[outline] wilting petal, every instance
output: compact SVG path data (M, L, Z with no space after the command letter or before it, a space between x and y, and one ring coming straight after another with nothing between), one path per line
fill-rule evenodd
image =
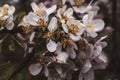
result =
M7 23L5 27L8 29L6 30L12 30L14 27L14 23L12 21L11 23Z
M69 36L73 41L79 41L81 37L82 36L75 36L75 35L70 33Z
M55 53L58 54L62 51L62 45L59 41L57 44L57 48Z
M79 74L79 79L77 80L84 80L84 75L81 71Z
M95 27L94 26L94 31L97 32L103 30L103 29L105 25L104 21L100 19L95 19L97 20L93 20L93 23Z
M46 77L48 77L49 73L48 67L46 66L45 65L44 72Z
M94 58L100 55L102 51L102 47L100 46L95 46L95 47L92 53L93 53L93 56L92 57Z
M63 23L62 26L63 30L67 33L68 33L68 29L67 25Z
M82 69L82 72L85 73L86 73L91 69L92 65L89 60L87 60Z
M97 59L96 59L98 63L107 63L108 61L108 59L106 55L104 54L106 53L101 53L101 55L99 55Z
M50 40L48 44L47 43L47 47L48 51L52 52L56 51L57 47L57 46L56 42L55 42L51 40Z
M36 64L34 64L30 65L29 69L30 73L34 76L40 73L42 69L42 66L38 63Z
M37 21L39 20L39 16L38 16L34 13L30 12L27 17L28 23L35 26L37 25Z
M50 22L48 28L48 29L50 32L54 32L57 28L58 27L57 22L57 18L55 17L53 17Z
M75 59L76 57L76 53L74 49L69 47L69 45L66 50L70 57L70 58Z
M66 52L60 52L62 53L58 54L56 58L58 63L62 63L62 64L67 62L67 60L69 56Z
M35 32L32 32L30 36L29 41L32 42L35 36Z
M48 15L52 14L56 9L57 7L58 6L54 5L53 6L47 9L46 11Z
M88 71L86 74L85 72L84 79L85 80L94 80L95 75L94 74L93 70Z
M56 66L55 67L55 68L57 72L57 73L61 75L63 71L62 72L62 67L58 65Z
M38 9L39 11L39 9L38 5L34 2L33 3L32 1L31 6L34 12L36 12Z
M73 49L78 50L78 47L76 43L72 41L71 40L71 45Z

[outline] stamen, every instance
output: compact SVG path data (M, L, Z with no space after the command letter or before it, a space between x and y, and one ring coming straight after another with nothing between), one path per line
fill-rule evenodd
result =
M71 24L69 27L70 32L76 34L74 33L78 32L79 29L77 25Z

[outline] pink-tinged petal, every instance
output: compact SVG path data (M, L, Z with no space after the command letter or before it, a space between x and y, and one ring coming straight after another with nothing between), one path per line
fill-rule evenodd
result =
M71 59L75 59L76 57L76 53L74 49L68 46L66 50L69 55L69 56Z
M97 57L101 54L102 50L102 47L100 46L95 46L93 53L92 51L93 54L92 59L96 58Z
M91 70L87 72L84 76L84 80L94 80L95 77L94 72L95 71Z
M67 25L63 23L62 26L63 30L67 33L68 33L68 29Z
M29 70L30 73L34 76L40 73L42 69L42 66L38 63L36 64L34 64L30 65Z
M57 29L58 25L57 22L57 18L55 17L53 17L50 22L48 26L48 30L51 32L53 32Z
M57 44L57 48L55 54L59 54L62 50L62 45L59 41Z
M53 13L53 11L54 13L57 7L58 6L54 5L53 6L47 9L46 10L47 14L49 15Z
M82 36L77 36L73 34L70 33L69 36L73 41L79 41L81 37Z
M86 73L91 69L92 65L88 59L84 65L83 64L82 72L85 73Z
M49 52L55 52L57 48L57 46L56 42L55 42L51 40L50 40L48 44L47 43L47 48Z
M33 3L32 1L31 6L34 12L36 12L38 9L39 11L39 9L38 5L34 2Z
M72 41L71 40L71 45L73 49L78 50L78 47L76 43Z
M104 29L105 24L103 20L99 19L95 19L97 20L93 20L94 27L94 31L97 32L98 32Z

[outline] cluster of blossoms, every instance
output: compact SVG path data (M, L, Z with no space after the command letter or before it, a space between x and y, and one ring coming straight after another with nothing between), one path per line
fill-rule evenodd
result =
M108 35L102 36L98 35L104 28L105 24L103 20L95 18L99 9L100 8L96 5L92 5L92 1L86 6L82 5L84 2L84 0L62 0L57 4L55 4L57 0L53 1L55 2L48 8L43 2L38 5L34 2L31 3L32 10L33 10L23 17L22 21L20 22L18 26L22 28L23 32L28 35L29 35L29 40L30 44L37 44L39 43L35 43L34 39L36 36L37 32L39 32L46 41L46 47L47 51L45 53L41 54L40 55L39 60L37 63L30 65L29 70L31 74L35 76L41 72L44 73L48 80L66 80L72 75L73 71L80 71L79 78L79 80L94 80L94 74L93 70L99 69L103 69L107 66L108 60L107 56L106 55L102 50L105 46L106 47L107 43L103 41L107 36ZM16 9L12 6L4 5L4 6L0 8L0 24L2 29L4 25L8 30L12 30L14 25L13 20L13 14L15 10Z

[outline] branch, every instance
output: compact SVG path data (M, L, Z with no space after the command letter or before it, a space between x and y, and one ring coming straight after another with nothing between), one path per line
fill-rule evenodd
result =
M15 29L11 30L4 29L0 31L0 34L4 34L7 33L11 34L22 33L23 32L21 28L20 27L16 27L18 28L13 28Z
M33 56L34 56L35 52L35 47L30 54L29 52L25 59L21 62L17 68L12 74L9 78L8 80L11 80L20 72L28 65L28 63Z

